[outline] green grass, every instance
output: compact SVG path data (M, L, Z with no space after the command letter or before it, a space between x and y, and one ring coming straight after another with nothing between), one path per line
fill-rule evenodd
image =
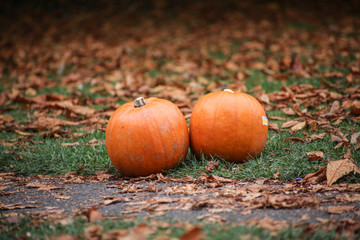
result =
M280 132L269 131L267 143L263 152L259 157L240 164L232 163L227 162L219 158L205 159L206 158L197 159L190 152L185 160L175 168L164 173L171 177L175 177L179 178L187 176L199 177L201 172L229 178L244 180L255 180L260 178L271 179L278 174L278 179L288 181L303 177L309 172L313 172L326 165L328 160L339 160L346 152L346 148L333 149L337 144L330 141L330 136L328 133L323 140L318 140L307 143L297 143L286 141L287 138L292 137L304 138L304 134L318 134L324 131L310 132L306 130L291 135L288 131ZM26 140L20 140L20 143L13 146L6 146L0 145L0 172L7 172L12 171L24 175L62 175L71 171L75 171L84 165L84 170L80 173L83 175L91 175L98 171L110 168L112 173L116 173L108 157L104 142L97 146L92 146L86 145L90 140L95 138L99 141L104 141L105 133L101 131L96 131L76 139L68 138L55 139L55 138L36 136L32 137L30 142ZM340 126L343 130L343 134L350 134L356 131L360 131L359 125L351 122L344 121ZM306 158L306 153L313 151L323 151L325 156L325 161L311 161ZM1 132L0 138L8 142L12 139L16 139L19 135L13 133ZM218 167L211 172L206 169L207 164L209 160L218 161ZM360 164L360 152L356 151L351 153L358 167ZM351 174L345 178L348 181L358 181L358 175ZM79 145L63 147L61 143L70 143L79 141ZM277 111L273 115L280 115ZM280 125L281 121L277 121Z
M107 219L93 223L89 223L84 217L67 218L67 224L62 224L54 220L50 221L34 218L27 216L19 217L19 221L17 224L8 222L4 216L0 216L0 223L3 227L0 231L0 239L22 239L25 237L32 239L47 239L62 235L67 235L80 237L80 239L84 238L88 227L95 225L99 226L103 229L98 236L104 235L112 230L130 229L141 224L145 224L154 230L147 239L156 239L157 237L178 238L182 236L189 228L189 224L179 223L172 220L167 220L147 221L136 219L132 221L121 219ZM334 231L325 231L321 229L313 228L310 230L305 227L300 227L296 228L293 226L279 230L270 231L259 226L242 224L216 224L196 221L189 223L200 228L203 235L207 239L264 239L331 239L338 237Z
M57 175L61 175L71 171L75 171L84 165L84 168L81 174L86 175L94 174L96 171L105 170L112 167L111 163L107 155L105 144L94 146L85 145L91 140L95 138L99 141L104 140L104 134L99 131L87 135L74 140L65 138L59 139L41 137L39 136L32 138L33 142L28 145L24 145L22 142L14 147L8 147L0 146L0 157L2 160L0 164L1 171L13 171L19 174L26 175L36 175L40 174ZM6 140L15 139L18 135L1 132L0 138ZM71 143L73 142L79 142L79 146L69 146L65 147L61 146L61 143Z

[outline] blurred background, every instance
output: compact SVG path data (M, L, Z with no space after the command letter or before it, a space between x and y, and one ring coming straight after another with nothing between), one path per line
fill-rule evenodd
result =
M359 64L360 54L359 50L360 8L359 1L303 1L167 1L163 0L143 1L78 1L63 0L51 1L5 1L0 4L0 74L2 91L10 87L23 91L32 88L27 92L34 95L40 90L57 86L74 87L82 91L91 91L93 97L114 96L121 100L130 100L140 95L164 97L176 101L194 100L206 92L215 91L226 87L255 94L259 86L267 92L277 90L283 85L301 81L319 86L319 78L328 77L333 82L338 76L336 69L349 69Z

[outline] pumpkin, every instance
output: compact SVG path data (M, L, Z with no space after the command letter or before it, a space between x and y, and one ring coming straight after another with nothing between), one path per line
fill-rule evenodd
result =
M200 98L196 103L193 110L190 123L190 142L192 151L198 159L203 153L205 157L214 156L223 157L225 160L233 162L242 162L250 158L254 158L260 155L264 148L266 143L268 131L268 121L263 106L253 97L245 93L235 93L231 90L225 89L225 91L210 93Z
M109 119L106 129L106 135L105 140L107 152L112 163L119 172L126 176L144 176L159 172L172 168L186 157L189 146L189 140L188 127L184 116L177 106L169 101L157 98L151 98L145 99L141 97L132 102L126 103L118 108Z

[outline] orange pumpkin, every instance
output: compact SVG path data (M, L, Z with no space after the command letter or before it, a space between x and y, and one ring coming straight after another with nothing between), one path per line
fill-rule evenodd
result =
M268 129L268 121L263 106L253 97L245 93L235 93L227 89L220 92L209 93L198 100L194 107L190 123L190 135L191 149L199 159L202 153L206 156L217 156L222 157L231 162L242 162L246 160L250 157L258 157L263 150L267 139Z
M126 176L144 176L172 168L186 157L189 146L188 126L182 113L175 104L163 99L153 98L139 98L134 101L127 103L119 107L113 114L109 120L106 130L106 148L110 159L119 172Z

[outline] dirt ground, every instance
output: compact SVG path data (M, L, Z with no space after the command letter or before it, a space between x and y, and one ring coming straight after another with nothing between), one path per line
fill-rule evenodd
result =
M122 178L116 179L106 174L88 178L72 175L61 177L47 177L41 176L29 178L3 174L1 178L0 207L2 214L7 215L14 212L45 216L58 215L73 215L84 214L91 209L96 209L104 215L109 217L114 216L149 218L162 217L166 219L186 221L205 220L215 222L227 222L258 221L269 219L286 224L321 223L340 221L354 223L360 220L360 184L336 184L330 187L321 184L313 185L307 185L300 182L288 183L272 182L268 181L246 182L231 180L205 174L200 178L169 179L160 175L156 175L145 178L129 179Z

